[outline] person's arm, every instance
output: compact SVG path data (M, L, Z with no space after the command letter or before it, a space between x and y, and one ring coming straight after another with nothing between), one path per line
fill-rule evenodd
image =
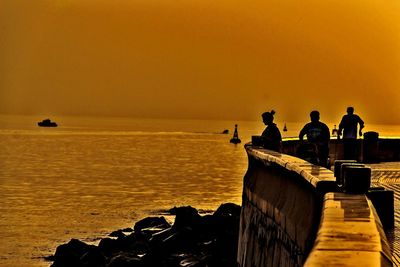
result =
M359 121L358 122L360 126L359 132L359 136L362 136L362 130L364 127L364 122L358 115L358 119Z
M345 117L343 116L341 121L339 125L338 134L339 137L340 135L341 137L342 133L344 127L344 123Z
M277 152L281 152L282 150L282 137L280 132L278 128L276 126L276 131L275 135L277 136L275 136L278 148L277 146Z
M304 136L306 133L306 128L305 130L306 126L304 126L300 132L299 135L299 140L302 141Z
M324 139L326 143L329 143L330 137L330 131L328 126L326 124L324 128L325 128L324 132L325 131Z
M270 142L271 141L276 142L281 141L281 135L279 129L275 126L276 127L271 127L270 137L268 138Z
M282 141L282 137L280 132L278 128L277 129L277 139L281 142Z

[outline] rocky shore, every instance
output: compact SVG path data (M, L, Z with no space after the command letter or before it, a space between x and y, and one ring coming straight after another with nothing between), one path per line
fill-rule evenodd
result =
M221 205L212 215L201 216L195 208L189 206L183 207L174 207L167 212L176 218L171 226L164 217L148 217L135 223L134 228L121 229L113 232L106 238L101 239L98 246L90 245L76 239L71 239L68 243L58 246L54 255L46 259L52 262L52 267L150 267L198 267L237 266L236 260L240 211L240 206L230 203Z

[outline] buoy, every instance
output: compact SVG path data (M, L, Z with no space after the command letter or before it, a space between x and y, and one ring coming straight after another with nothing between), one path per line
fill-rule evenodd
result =
M235 144L241 143L241 140L239 139L237 127L239 125L235 124L235 128L233 136L230 140L230 143L234 143Z
M287 127L285 122L283 130L285 133L287 131Z

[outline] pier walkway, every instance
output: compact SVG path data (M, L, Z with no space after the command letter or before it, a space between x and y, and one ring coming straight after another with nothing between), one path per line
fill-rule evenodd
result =
M392 256L393 262L395 266L400 266L400 162L384 162L386 163L372 164L367 164L372 170L372 184L375 186L381 186L385 188L394 192L394 208L395 212L394 216L395 220L395 226L393 231L386 233L392 252Z

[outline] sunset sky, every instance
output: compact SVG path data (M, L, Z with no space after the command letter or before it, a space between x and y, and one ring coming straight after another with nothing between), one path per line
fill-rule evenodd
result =
M338 121L348 105L353 105L357 113L369 122L400 124L400 0L357 0L353 1L331 0L271 0L238 1L234 0L0 0L0 114L90 115L121 116L161 118L202 118L207 119L258 120L263 111L275 109L280 121L303 121L312 109L319 109L325 121Z

